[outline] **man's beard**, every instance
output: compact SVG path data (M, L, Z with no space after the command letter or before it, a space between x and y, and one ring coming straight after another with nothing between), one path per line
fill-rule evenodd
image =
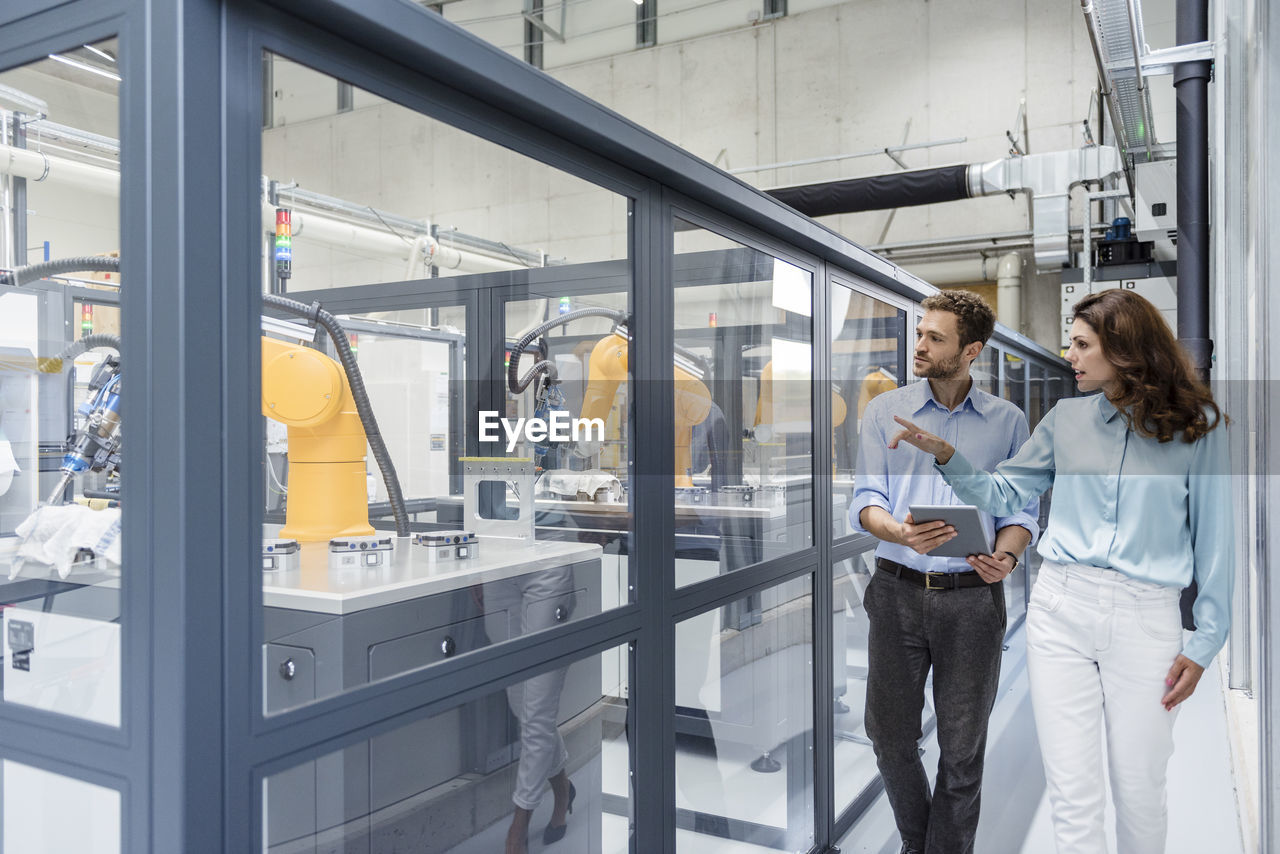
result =
M946 360L925 362L927 366L922 373L917 371L917 376L924 379L938 379L943 380L956 379L962 364L960 354Z

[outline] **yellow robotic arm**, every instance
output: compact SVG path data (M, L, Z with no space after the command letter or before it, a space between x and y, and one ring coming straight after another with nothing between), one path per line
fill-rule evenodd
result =
M758 428L765 424L771 432L787 432L774 429L775 419L775 393L773 381L773 363L771 359L762 370L753 427ZM811 422L812 414L808 406L808 391L794 395L794 399L785 392L781 395L780 420L784 422ZM847 419L848 409L846 402L837 390L832 388L832 420L833 428L839 427ZM767 437L761 441L770 441Z
M785 391L780 395L775 408L775 389L773 381L773 363L771 359L762 370L753 427L757 440L763 443L777 441L780 434L791 431L779 429L778 421L812 425L812 412L808 405L808 392L790 395ZM844 423L848 414L847 404L837 389L832 387L832 422L833 470L834 464L835 429Z
M304 542L326 541L334 537L368 535L375 533L368 521L365 464L366 437L344 371L336 361L313 349L266 337L262 337L262 414L288 426L289 493L285 526L279 536Z
M692 486L690 445L693 426L705 420L710 412L712 402L710 393L705 384L692 373L677 364L674 368L675 486ZM597 342L591 353L589 363L589 379L580 416L585 419L597 418L605 420L613 403L619 384L626 379L628 370L628 342L625 336L616 331Z

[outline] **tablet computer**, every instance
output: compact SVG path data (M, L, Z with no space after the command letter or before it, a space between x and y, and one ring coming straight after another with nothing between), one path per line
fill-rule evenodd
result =
M916 524L932 521L942 521L955 528L956 536L928 553L929 556L953 557L966 557L972 554L991 555L993 546L983 525L978 507L970 505L910 505L910 512Z

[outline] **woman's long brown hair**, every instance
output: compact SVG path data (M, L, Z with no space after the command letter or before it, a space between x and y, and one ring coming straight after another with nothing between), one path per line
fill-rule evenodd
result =
M1209 389L1197 376L1188 357L1176 340L1160 312L1146 299L1131 291L1111 289L1085 297L1073 306L1074 316L1089 325L1098 336L1103 354L1116 370L1116 390L1108 397L1136 433L1167 443L1180 434L1184 442L1193 442L1217 427L1224 418Z

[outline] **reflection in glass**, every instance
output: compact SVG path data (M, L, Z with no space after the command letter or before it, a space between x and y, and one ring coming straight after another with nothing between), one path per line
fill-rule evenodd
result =
M0 274L0 637L3 643L3 701L118 727L121 719L120 592L122 577L120 485L128 470L124 448L126 400L119 303L121 272L118 44L112 39L72 49L0 74L0 144L4 149Z
M628 257L627 199L395 103L351 86L353 109L341 110L336 96L339 80L278 55L267 53L271 91L262 136L263 287L270 292L301 291L532 268Z
M805 576L746 596L724 606L677 623L676 629L676 743L677 851L757 851L753 845L802 852L813 844L812 581Z
M1019 569L1004 582L1007 620L1008 626L1013 626L1026 611L1026 595L1030 564L1034 549L1033 545L1022 554ZM1029 362L1006 351L1003 355L1004 377L1003 396L1025 413L1027 408L1026 393L1026 380Z
M273 88L263 123L263 313L261 408L264 417L263 506L262 572L264 713L272 714L535 632L554 629L630 601L624 547L630 528L626 312L630 303L629 199L395 103L350 89L350 110L338 108L336 78L268 53ZM591 379L608 372L613 395L601 405L602 435L561 437L558 418L591 415ZM595 358L587 342L610 344L609 357ZM509 369L526 382L521 391L507 391ZM310 312L313 299L331 315Z
M678 220L675 238L675 360L672 391L675 405L675 496L677 535L677 584L684 585L799 550L813 542L812 327L812 273L783 260Z
M833 533L836 538L849 533L848 509L853 493L858 440L862 414L871 399L883 392L897 387L905 382L906 311L859 292L832 282L832 323L831 386L834 430Z
M849 806L877 775L875 759L864 725L867 667L867 645L869 626L862 600L873 571L874 548L833 565L833 634L832 638L834 690L833 707L835 723L833 753L835 811L837 815Z
M464 704L268 777L263 789L264 851L276 854L306 850L358 851L379 854L410 850L418 854L519 854L546 849L587 854L627 851L631 824L631 762L627 731L629 650L624 646L534 676Z
M78 854L118 854L121 850L121 797L119 791L6 759L2 761L3 770L0 788L0 850L7 852L74 852Z
M999 357L996 348L989 343L983 347L971 366L970 373L976 388L994 395L999 395Z
M1042 365L1032 364L1028 371L1029 380L1028 387L1028 407L1027 411L1030 430L1033 431L1049 408L1046 404L1046 383L1047 371Z

